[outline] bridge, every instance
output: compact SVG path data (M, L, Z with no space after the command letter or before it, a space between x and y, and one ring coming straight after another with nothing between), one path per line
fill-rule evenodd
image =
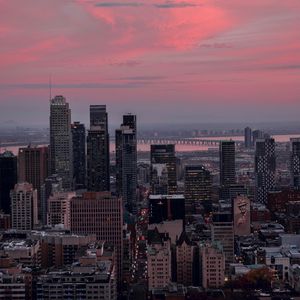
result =
M204 139L186 138L138 138L137 143L140 144L171 144L182 145L203 146L219 146L220 142L225 140ZM240 146L243 145L243 141L235 141L236 145Z

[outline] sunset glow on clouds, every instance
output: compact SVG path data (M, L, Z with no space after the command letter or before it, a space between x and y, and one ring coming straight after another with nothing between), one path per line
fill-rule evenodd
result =
M25 123L47 124L48 110L48 81L51 74L53 85L53 93L65 94L71 104L75 118L86 122L88 103L107 103L113 121L122 113L132 111L147 123L152 121L169 122L175 121L192 122L297 120L300 108L300 0L254 0L250 1L232 0L189 0L185 1L151 0L120 0L116 1L84 0L25 0L0 0L0 120L18 119ZM34 107L40 113L33 117L31 113Z

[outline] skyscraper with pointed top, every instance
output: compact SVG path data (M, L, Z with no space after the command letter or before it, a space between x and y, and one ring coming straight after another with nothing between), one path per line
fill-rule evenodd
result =
M73 159L72 146L71 123L71 111L69 107L69 104L64 97L60 95L61 96L55 96L50 102L50 166L51 174L55 174L59 175L62 179L63 187L66 190L71 190L73 187Z

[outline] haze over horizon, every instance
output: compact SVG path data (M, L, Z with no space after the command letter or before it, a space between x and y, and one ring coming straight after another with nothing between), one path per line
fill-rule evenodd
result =
M40 1L28 0L24 6L15 0L0 0L0 101L1 105L0 118L1 122L15 121L19 124L37 125L48 123L49 111L49 76L52 76L52 95L63 94L72 108L72 120L87 122L89 104L107 104L110 122L119 125L123 113L133 112L144 124L197 123L282 122L299 120L300 106L300 32L300 2L292 0L280 1L271 0L246 2L238 0L169 1L159 0L116 1L84 0L64 1Z

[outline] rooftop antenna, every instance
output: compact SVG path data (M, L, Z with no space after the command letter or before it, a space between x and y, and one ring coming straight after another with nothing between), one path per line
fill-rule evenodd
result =
M50 100L49 98L50 102L52 98L52 80L51 75L50 73L49 80L49 94Z

